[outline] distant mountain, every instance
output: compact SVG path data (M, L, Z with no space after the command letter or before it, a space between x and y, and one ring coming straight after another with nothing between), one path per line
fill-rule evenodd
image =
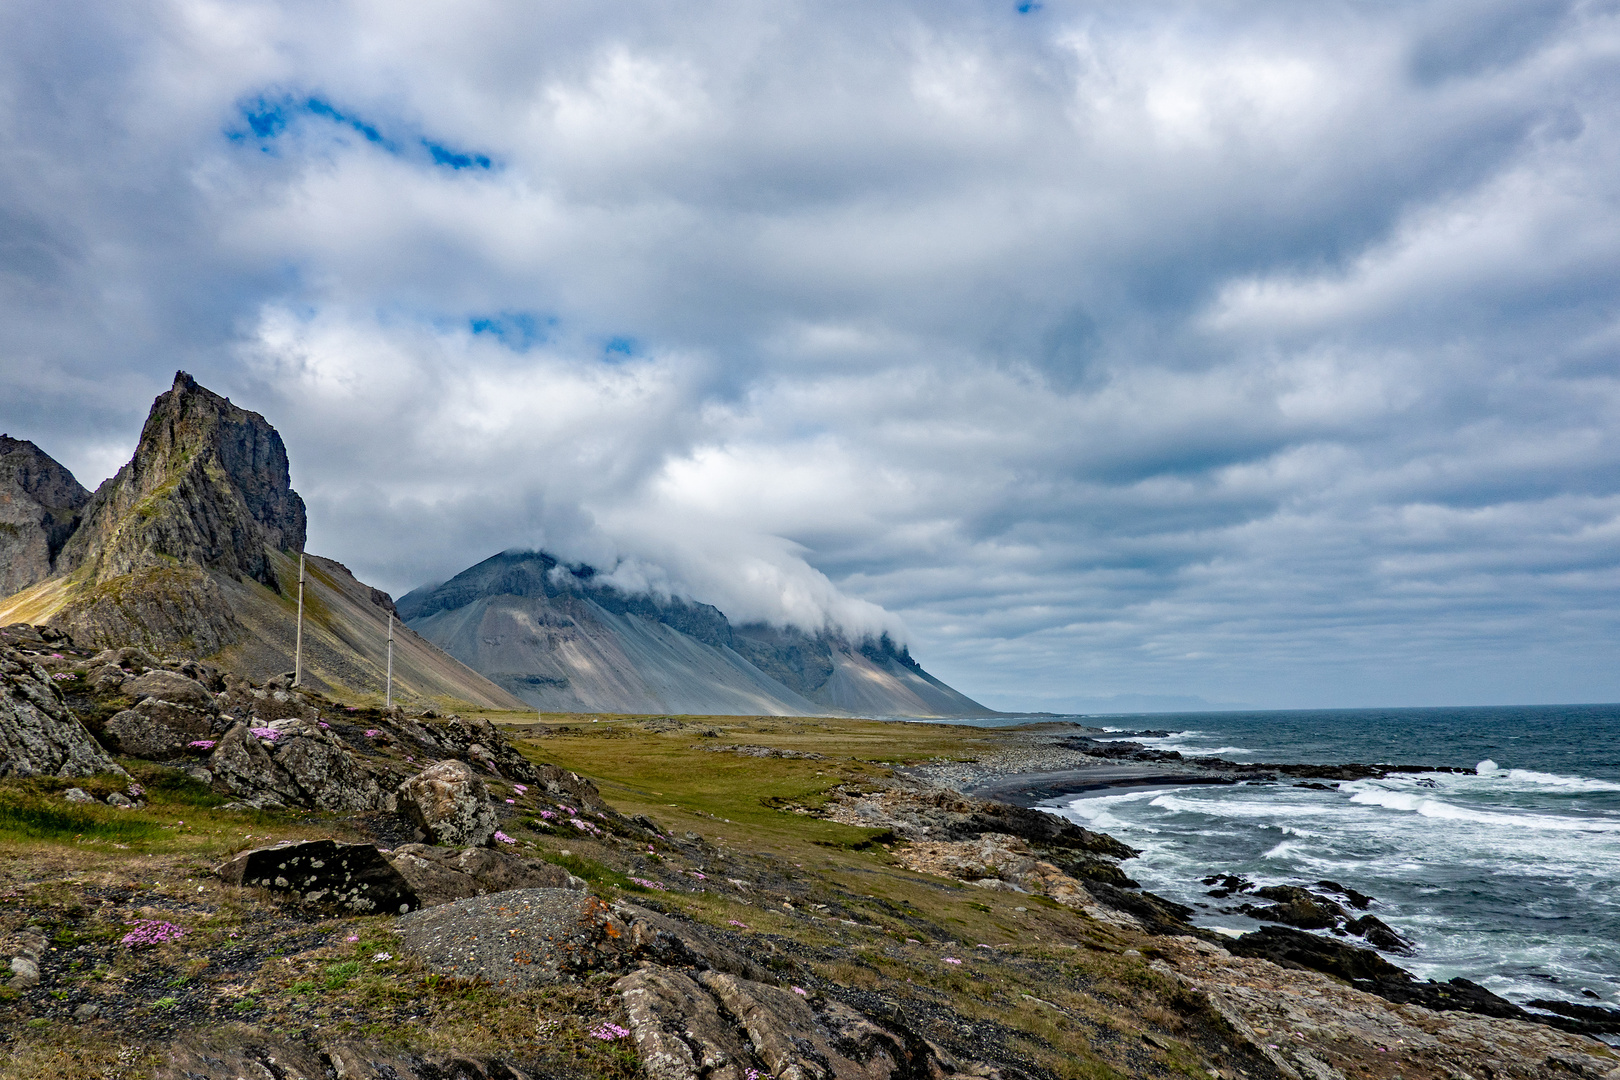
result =
M55 624L90 645L145 645L166 654L204 657L249 677L261 679L293 669L298 561L305 539L305 504L290 485L287 453L278 432L263 418L207 390L181 371L170 390L156 398L132 460L86 500L73 477L30 443L0 443L0 506L17 509L13 531L0 530L0 579L27 585L0 602L0 624L21 621ZM379 694L383 688L389 596L357 581L342 564L310 555L307 560L303 676L310 687ZM497 708L521 708L523 703L405 629L397 635L394 667L396 695Z
M761 624L733 625L717 608L679 598L627 592L604 582L593 567L565 564L545 552L510 551L493 556L440 585L420 588L399 599L398 610L413 630L535 708L545 711L636 713L810 715L837 712L877 716L954 716L991 714L988 709L931 676L886 635L856 642L834 633L813 634Z

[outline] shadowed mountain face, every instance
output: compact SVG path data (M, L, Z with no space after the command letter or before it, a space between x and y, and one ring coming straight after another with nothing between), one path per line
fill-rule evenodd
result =
M67 630L83 645L141 645L161 654L209 658L227 669L260 680L293 669L299 553L305 541L305 507L290 483L287 451L270 423L177 373L172 389L156 398L132 460L90 496L59 466L28 443L0 443L0 522L8 507L30 523L15 551L3 544L9 533L0 527L0 571L12 570L19 584L0 593L0 622L50 623ZM387 594L362 584L338 562L309 556L305 583L304 682L313 689L382 694L392 602ZM402 627L395 628L394 691L399 699L455 701L488 708L521 708L523 703ZM53 529L52 523L76 511L77 528Z
M50 576L64 546L79 524L82 509L91 496L69 471L32 443L0 434L0 596L16 592Z
M399 600L399 610L412 629L531 705L545 711L808 715L844 712L865 715L930 716L983 715L991 711L931 677L886 636L856 644L839 635L756 624L733 626L717 608L677 597L625 592L601 581L592 567L564 565L546 552L504 552L471 568L444 584L416 590Z

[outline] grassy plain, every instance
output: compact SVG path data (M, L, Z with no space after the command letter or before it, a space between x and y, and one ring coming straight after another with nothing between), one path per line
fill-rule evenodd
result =
M1204 1003L1150 969L1152 942L1038 897L980 889L907 871L893 856L893 837L812 816L833 790L881 784L906 763L977 757L1005 736L976 728L836 719L544 717L489 713L534 761L555 763L594 781L615 810L652 819L670 840L652 845L560 828L524 801L501 805L505 829L533 854L569 867L600 892L687 916L773 969L783 981L894 1017L964 1059L996 1062L1004 1077L1208 1076L1229 1062L1264 1077L1265 1065L1232 1048L1227 1031ZM1 1077L150 1075L165 1046L203 1033L260 1032L291 1040L350 1038L415 1049L504 1055L561 1076L635 1077L640 1068L623 1047L586 1037L592 1025L619 1015L609 976L521 995L434 975L397 950L388 918L330 918L288 908L269 895L227 887L208 875L212 866L237 850L291 838L377 839L378 819L221 809L219 797L167 770L126 761L146 790L145 809L64 803L59 792L72 783L104 795L112 781L0 780L0 934L40 925L52 939L51 977L31 993L0 986ZM172 921L187 934L155 949L132 950L120 942L137 919ZM73 1019L85 1004L97 1006L94 1019Z

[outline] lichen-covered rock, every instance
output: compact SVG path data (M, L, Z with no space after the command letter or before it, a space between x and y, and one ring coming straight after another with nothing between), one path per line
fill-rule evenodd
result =
M613 988L621 995L643 1066L653 1080L743 1080L751 1074L806 1080L886 1080L893 1078L942 1078L961 1075L993 1076L995 1071L982 1066L966 1068L915 1034L879 1024L839 1002L721 972L703 971L694 976L672 968L649 965L620 979Z
M151 698L142 701L133 709L121 711L108 720L103 733L124 755L152 760L163 760L183 754L189 742L208 738L212 730L212 720L207 713Z
M510 780L533 784L542 781L541 773L487 719L467 720L455 715L441 720L407 717L400 713L388 723L434 757L453 757L474 762L481 771Z
M398 789L398 807L420 827L431 842L437 845L460 846L477 846L489 843L497 827L498 820L486 786L470 766L461 761L445 760L435 764L403 782Z
M10 647L0 646L0 776L90 776L100 773L128 774L112 760L70 711L44 670Z
M635 962L625 925L601 899L572 889L521 889L424 908L400 920L403 947L434 971L465 978L481 978L510 989L529 989L594 972L626 971Z
M327 839L252 850L238 855L216 869L216 875L229 884L247 887L257 887L292 894L302 903L340 908L358 914L404 914L417 909L421 904L408 883L373 844L343 844Z
M286 719L261 728L238 722L220 738L205 764L217 787L242 798L245 803L260 807L308 807L329 811L392 809L393 797L379 786L375 776L335 738L315 724Z
M122 692L138 701L148 698L154 698L204 711L210 711L214 705L214 696L202 683L178 673L162 669L153 669L124 684Z
M425 907L492 893L533 888L584 890L587 884L561 867L536 859L526 859L516 853L477 847L459 849L407 843L398 847L388 854L389 861L411 886Z

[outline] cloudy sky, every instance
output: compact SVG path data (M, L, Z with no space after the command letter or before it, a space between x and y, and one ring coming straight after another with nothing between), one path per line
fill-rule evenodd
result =
M0 25L0 429L41 444L92 488L128 458L149 403L182 367L280 428L311 513L310 547L397 594L512 546L540 546L715 603L733 617L897 630L929 669L994 707L1071 709L1134 694L1276 707L1620 701L1620 3L1499 0L1095 3L942 0L800 3L266 2L8 0Z

